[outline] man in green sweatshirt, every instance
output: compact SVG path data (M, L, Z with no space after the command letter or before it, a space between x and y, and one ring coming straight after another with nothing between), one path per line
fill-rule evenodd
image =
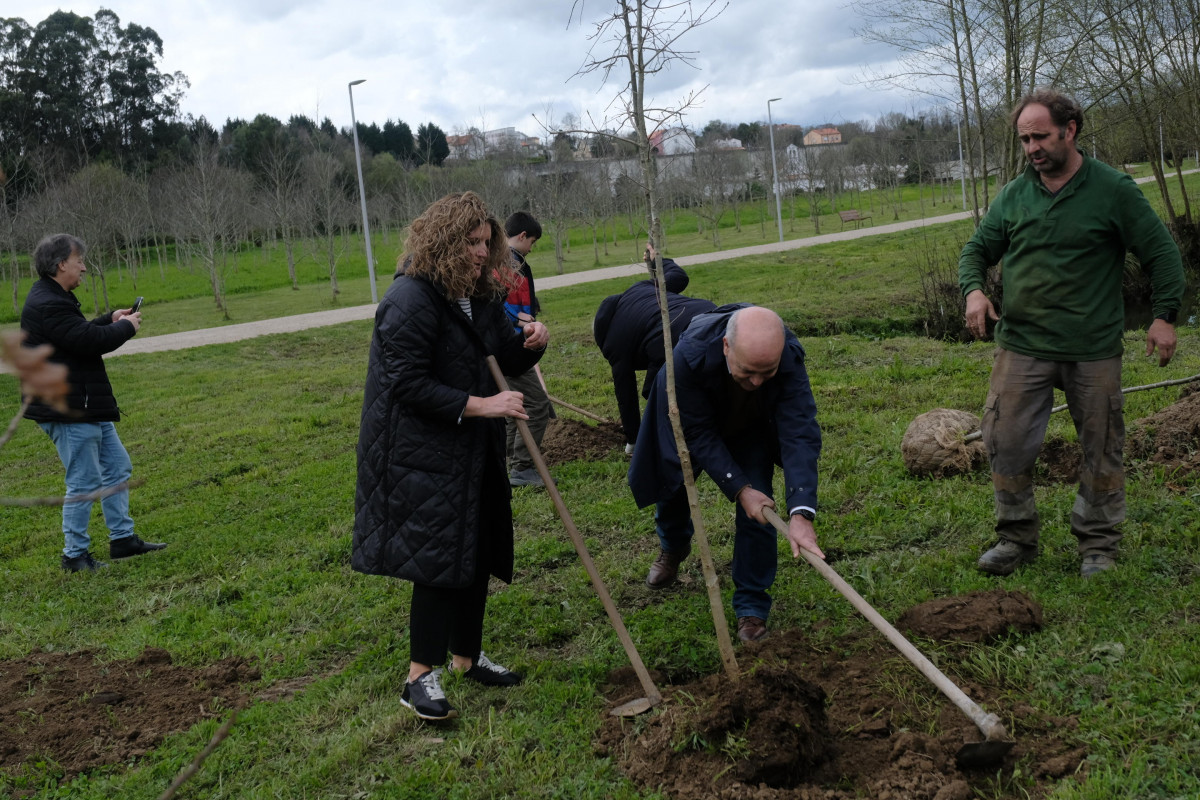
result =
M1147 357L1157 351L1160 367L1168 364L1176 348L1175 321L1180 308L1185 284L1180 253L1172 237L1130 177L1085 155L1075 145L1083 126L1082 110L1074 100L1052 89L1038 89L1017 103L1011 118L1029 163L1023 173L1003 187L959 258L959 284L966 301L966 323L973 336L984 338L989 320L994 321L997 349L981 428L991 461L999 542L977 561L980 571L1003 576L1038 557L1039 520L1034 500L1032 470L1047 428L1055 388L1063 389L1083 452L1078 492L1071 516L1071 530L1078 540L1082 576L1089 577L1113 567L1125 511L1121 362L1124 319L1122 280L1126 251L1133 252L1151 278L1154 319L1145 338ZM983 291L987 269L1002 260L1002 316Z

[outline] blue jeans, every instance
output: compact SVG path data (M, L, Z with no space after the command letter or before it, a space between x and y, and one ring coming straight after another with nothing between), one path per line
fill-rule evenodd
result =
M88 527L93 501L70 502L71 497L93 493L105 487L127 482L131 475L131 462L112 422L88 423L66 423L44 422L38 424L50 437L66 470L66 502L63 506L64 557L74 558L88 551L90 543ZM110 532L110 541L133 535L134 522L129 515L129 493L126 489L101 499L105 522Z
M737 617L754 616L767 621L773 600L768 592L776 577L778 556L777 534L773 526L756 522L746 514L741 505L736 503L735 533L732 575L735 589L731 603ZM725 442L736 462L749 476L753 488L773 498L772 483L775 459L773 444L751 435L739 437L738 443ZM671 498L656 504L656 531L663 549L670 551L688 548L694 531L685 490L682 486Z

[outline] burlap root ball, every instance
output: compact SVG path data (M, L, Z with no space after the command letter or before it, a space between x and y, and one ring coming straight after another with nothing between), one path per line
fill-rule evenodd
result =
M905 465L911 474L936 478L968 472L983 461L987 452L981 438L968 443L963 441L966 435L979 429L980 418L967 412L954 409L938 408L920 415L911 422L904 435L901 445L902 455Z

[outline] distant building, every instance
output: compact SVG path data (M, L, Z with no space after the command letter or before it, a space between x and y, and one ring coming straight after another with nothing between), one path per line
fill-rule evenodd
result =
M483 134L487 153L493 153L500 152L541 154L541 140L536 137L532 137L512 127L503 128L487 131Z
M666 130L658 130L650 135L649 142L652 153L659 155L673 155L696 152L695 139L685 130L678 127Z
M477 133L470 133L462 135L448 135L446 138L449 149L448 159L459 160L474 160L484 158L486 149L484 140L482 135Z
M713 143L713 148L720 150L739 150L744 149L742 141L736 138L729 138L727 139L719 139Z
M807 146L841 143L842 139L841 133L836 127L827 125L815 128L803 137L803 143Z

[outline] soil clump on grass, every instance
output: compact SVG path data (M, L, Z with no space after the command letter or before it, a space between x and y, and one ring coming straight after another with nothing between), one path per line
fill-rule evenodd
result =
M1038 631L1042 628L1043 608L1023 593L994 589L959 596L940 598L923 603L904 612L896 623L896 628L913 635L934 640L984 643L993 641L1009 633L1025 634Z
M1165 468L1177 478L1200 473L1200 386L1190 383L1181 391L1179 401L1150 416L1137 420L1130 428L1127 438L1127 453L1131 456Z
M954 758L963 744L982 740L979 729L879 634L848 635L831 644L810 642L802 630L773 630L767 638L738 648L741 677L735 682L722 673L674 685L664 685L664 675L653 675L665 702L639 718L604 717L595 742L597 753L611 758L638 785L678 799L719 798L723 800L850 800L867 796L879 800L968 800L979 795L998 798L1044 796L1055 781L1072 776L1082 780L1085 750L1075 736L1076 719L1053 717L1022 702L1020 691L965 682L955 676L954 663L974 648L1007 630L1009 636L1036 629L1041 608L1022 595L1000 591L947 599L939 606L924 603L913 616L938 618L937 638L948 640L939 666L971 699L1000 716L1016 744L1001 764L978 770L960 771ZM644 694L632 670L627 667L613 672L605 692L611 708Z
M92 651L72 653L36 653L0 664L0 769L15 776L27 762L48 761L60 770L65 781L81 772L143 756L170 734L188 730L205 718L226 718L245 692L244 684L259 680L259 671L240 658L227 658L204 668L175 665L166 649L146 648L136 659L100 662Z
M625 441L623 431L618 424L610 422L590 424L577 420L560 417L551 420L539 448L548 467L573 461L598 461L608 456L612 450L623 448Z
M1135 466L1136 462L1163 467L1175 477L1180 478L1200 473L1200 388L1193 384L1183 387L1178 401L1151 415L1129 423L1127 429L1125 452L1127 467ZM1037 470L1037 476L1053 482L1071 484L1077 482L1082 453L1078 442L1056 437L1046 439L1039 452Z

